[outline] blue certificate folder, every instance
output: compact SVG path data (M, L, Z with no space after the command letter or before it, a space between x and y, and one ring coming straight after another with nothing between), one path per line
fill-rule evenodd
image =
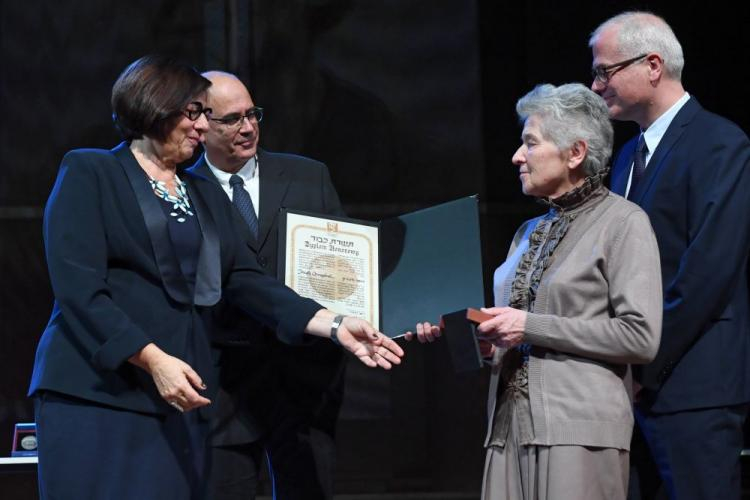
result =
M418 322L429 321L437 325L441 315L462 309L480 307L484 302L484 288L482 270L478 207L478 197L474 195L378 222L361 221L313 214L301 211L282 209L279 227L279 257L278 276L283 282L285 273L286 217L287 212L378 227L380 281L380 330L392 337L398 337L409 331L413 331Z
M429 321L437 325L441 315L462 309L481 306L484 302L484 294L477 196L470 196L386 220L381 222L381 271L383 275L381 289L382 331L395 338L413 329L418 322Z

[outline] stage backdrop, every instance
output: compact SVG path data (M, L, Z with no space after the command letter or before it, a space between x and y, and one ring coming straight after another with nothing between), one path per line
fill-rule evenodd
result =
M538 83L590 82L589 32L604 18L629 7L650 8L666 17L683 43L686 56L684 84L705 106L750 129L750 108L743 103L748 71L744 63L750 40L750 7L722 2L603 2L499 2L492 0L291 0L287 1L195 0L149 0L127 1L52 0L36 2L0 2L0 234L0 456L10 454L12 423L32 420L31 404L25 397L36 343L51 310L52 297L45 266L41 233L42 210L64 152L75 147L112 147L120 141L111 124L109 99L112 82L127 64L143 54L158 52L176 55L201 68L235 71L247 82L257 103L266 109L260 140L266 149L309 155L327 163L346 210L351 216L375 220L475 193L480 195L486 298L490 300L492 270L501 262L517 225L544 209L520 193L517 170L509 161L519 142L520 130L514 112L515 100ZM440 342L428 346L408 345L406 363L391 373L368 371L351 362L338 434L339 463L337 481L338 492L464 492L469 499L478 495L482 468L487 373L458 377L450 372L445 344ZM616 126L618 146L636 131L632 124Z

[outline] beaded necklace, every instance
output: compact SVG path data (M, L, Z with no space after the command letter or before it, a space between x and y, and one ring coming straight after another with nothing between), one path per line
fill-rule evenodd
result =
M176 186L175 188L176 196L171 194L167 188L165 181L157 181L149 175L149 182L155 195L164 200L173 204L173 210L169 216L176 217L179 224L185 222L185 216L193 216L194 214L191 210L189 198L187 196L186 184L180 180L176 173L174 177Z

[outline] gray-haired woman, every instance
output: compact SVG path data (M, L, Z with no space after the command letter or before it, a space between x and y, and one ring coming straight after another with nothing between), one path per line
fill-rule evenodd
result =
M629 446L633 425L629 364L649 362L657 352L661 325L661 286L658 248L647 216L639 207L608 191L603 184L612 147L613 134L606 105L601 98L581 84L568 84L560 86L540 85L518 101L516 109L523 124L522 143L512 158L518 168L523 192L550 205L547 214L524 223L516 233L505 261L494 273L495 308L484 309L495 317L478 326L487 350L492 352L493 365L488 407L490 420L482 498L487 499L625 499L627 491Z

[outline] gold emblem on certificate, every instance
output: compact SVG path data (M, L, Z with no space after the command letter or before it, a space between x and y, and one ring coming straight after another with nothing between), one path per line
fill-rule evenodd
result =
M329 300L336 301L345 299L351 296L356 292L359 279L355 270L352 266L345 258L328 255L323 255L312 260L308 274L311 287L319 294Z

